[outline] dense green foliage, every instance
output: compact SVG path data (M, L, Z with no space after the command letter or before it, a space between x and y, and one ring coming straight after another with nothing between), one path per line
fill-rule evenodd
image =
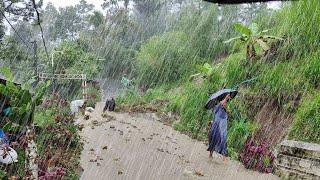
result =
M189 72L193 64L199 63L199 57L195 56L194 49L191 47L186 34L181 32L172 32L164 35L151 38L146 44L142 46L141 50L138 55L137 60L137 73L140 77L138 82L143 83L150 85L158 85L160 84L174 82L182 78Z
M320 130L319 132L320 126L320 93L318 92L319 93L311 94L310 97L304 99L295 116L294 122L289 134L290 138L292 139L305 141L310 142L320 143Z
M246 141L252 134L257 128L256 125L249 121L237 119L236 119L232 121L230 127L228 131L228 140L227 144L228 146L228 150L229 156L235 159L239 158L238 157L238 152L241 152Z
M7 80L6 84L0 84L0 91L1 97L4 102L8 103L12 109L12 112L8 116L8 121L2 120L1 124L5 130L10 130L12 126L18 126L17 131L21 130L26 125L32 124L32 113L35 107L41 103L41 99L50 83L44 84L46 83L39 83L34 89L34 94L30 94L32 93L28 91L30 85L26 83L22 88L21 85L17 85L12 82L13 78L13 74L11 72L9 68L2 67L0 70L5 75Z

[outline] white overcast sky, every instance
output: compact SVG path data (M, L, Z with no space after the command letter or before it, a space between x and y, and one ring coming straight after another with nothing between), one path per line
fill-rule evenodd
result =
M77 4L81 1L79 0L44 0L44 6L45 8L48 2L49 2L53 3L55 7L64 7ZM90 4L94 4L96 9L100 10L101 11L102 11L101 4L105 1L101 0L85 0Z

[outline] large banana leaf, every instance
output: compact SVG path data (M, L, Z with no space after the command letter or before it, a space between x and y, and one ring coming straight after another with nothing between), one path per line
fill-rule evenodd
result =
M236 23L234 26L235 29L243 35L250 36L252 35L252 30L245 26L239 23Z

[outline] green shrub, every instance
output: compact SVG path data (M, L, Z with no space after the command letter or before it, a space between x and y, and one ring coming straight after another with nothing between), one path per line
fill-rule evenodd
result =
M156 87L158 88L150 89L149 89L143 97L143 99L147 102L153 102L153 101L166 99L168 98L167 93L164 88L160 87Z
M39 126L43 128L44 128L55 123L54 118L54 112L52 110L48 109L47 110L43 110L40 112L36 111L34 115L34 123Z
M178 113L180 113L181 108L185 101L185 97L186 98L183 94L184 93L178 90L175 90L178 92L171 93L170 98L170 100L168 104L165 109L165 111L172 111Z
M176 82L180 80L188 73L189 73L195 70L191 67L198 62L201 62L200 58L197 57L194 49L191 47L186 34L181 32L169 32L171 33L166 33L160 36L156 36L150 39L147 43L143 45L137 57L137 64L136 68L139 79L139 84L144 84L152 86L159 85L166 83L172 82Z
M320 92L318 92L304 99L295 116L294 121L289 133L289 138L291 139L304 141L311 142L320 143L320 130L319 132L320 126Z
M235 120L233 119L232 121L228 121L232 123L230 123L230 127L228 130L228 138L227 142L228 146L228 153L231 158L236 159L238 158L238 155L244 147L244 145L248 137L252 135L252 133L256 130L257 126L251 122L243 119L237 120L239 119Z
M142 100L141 94L140 96L136 90L129 90L123 93L115 99L116 103L116 104L120 105L121 104L131 104L139 102L143 101Z

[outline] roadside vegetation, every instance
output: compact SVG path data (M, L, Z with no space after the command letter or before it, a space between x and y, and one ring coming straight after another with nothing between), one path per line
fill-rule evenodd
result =
M291 2L284 2L279 9L269 9L265 3L258 4L221 6L199 0L171 1L154 0L106 1L102 4L104 13L95 10L93 5L82 0L76 5L58 9L50 3L45 6L37 5L41 13L41 23L47 47L44 47L34 9L24 9L27 13L15 14L12 19L16 31L11 30L9 34L5 34L4 17L0 14L0 61L0 66L9 68L15 76L13 80L24 82L35 78L36 72L87 74L89 81L108 78L119 79L123 77L127 91L117 99L118 111L133 112L154 112L166 123L196 139L206 140L210 122L213 116L211 111L204 110L204 105L211 94L222 88L238 88L239 94L229 105L230 120L228 124L228 147L230 156L243 162L246 167L268 173L273 171L273 149L283 138L320 143L319 119L320 57L320 29L316 27L320 22L320 1L314 0ZM77 131L80 127L74 126L74 119L70 115L69 102L82 97L81 81L55 80L46 87L41 102L34 105L35 140L39 151L39 176L47 177L52 176L77 179L79 175L79 154L82 148ZM88 105L93 107L101 98L99 89L92 82L88 89ZM23 168L23 159L20 164L13 167L19 166L17 173L4 169L0 173L3 177L17 175L21 177L27 176ZM8 15L13 13L6 3L0 3L0 9ZM31 45L24 43L37 40L38 46L35 52ZM1 93L5 93L7 87L0 86ZM20 103L18 109L25 108L25 103ZM12 7L19 8L14 0ZM17 149L19 155L24 150ZM28 0L19 0L24 4ZM16 117L11 120L21 119Z

